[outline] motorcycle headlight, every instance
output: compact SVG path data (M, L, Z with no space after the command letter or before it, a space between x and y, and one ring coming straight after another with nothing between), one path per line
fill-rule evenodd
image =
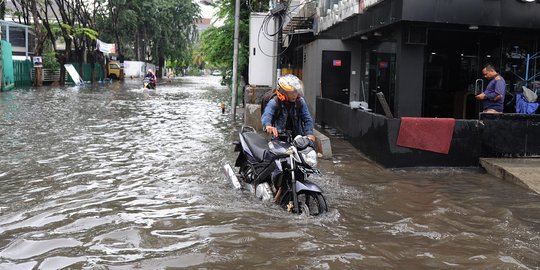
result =
M302 151L299 153L303 156L302 157L306 164L313 168L316 167L317 163L317 155L316 151L310 148L308 148L304 151Z

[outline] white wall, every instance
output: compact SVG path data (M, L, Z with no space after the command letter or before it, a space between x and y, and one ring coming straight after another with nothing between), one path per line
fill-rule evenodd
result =
M131 76L136 77L144 77L144 76L149 68L153 69L155 73L155 65L153 64L143 62L139 61L124 61L124 75L126 78Z

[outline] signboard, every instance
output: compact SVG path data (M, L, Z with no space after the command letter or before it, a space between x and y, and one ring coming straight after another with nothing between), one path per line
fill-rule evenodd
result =
M102 41L98 39L97 40L97 45L96 43L97 50L98 50L104 53L116 53L116 46L113 42L113 44L105 43Z
M337 67L341 67L342 65L342 61L340 60L333 60L333 66Z
M358 0L360 1L359 4L360 13L362 13L367 9L385 0Z
M36 67L43 67L43 61L42 56L34 56L32 61L35 68Z

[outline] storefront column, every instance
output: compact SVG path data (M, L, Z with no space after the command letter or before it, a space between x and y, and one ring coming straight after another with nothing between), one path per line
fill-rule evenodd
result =
M398 46L397 51L396 79L395 106L395 113L394 117L402 117L407 116L414 117L418 117L422 116L423 98L423 86L424 64L424 45L414 45L401 42Z

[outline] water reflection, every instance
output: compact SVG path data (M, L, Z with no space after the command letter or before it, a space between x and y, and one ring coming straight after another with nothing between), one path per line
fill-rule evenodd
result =
M184 78L172 84L161 84L156 91L142 90L138 81L106 85L49 89L29 89L0 93L0 269L163 269L167 268L270 269L308 268L325 269L371 269L474 268L537 269L540 264L540 197L519 187L499 181L474 169L454 170L385 170L363 158L339 137L333 140L334 159L321 162L324 177L316 180L325 191L331 209L327 215L317 218L304 218L288 215L275 206L261 203L248 194L232 190L222 171L222 164L233 162L235 157L229 142L236 140L238 125L220 112L219 103L228 100L228 92L214 76L202 79Z

